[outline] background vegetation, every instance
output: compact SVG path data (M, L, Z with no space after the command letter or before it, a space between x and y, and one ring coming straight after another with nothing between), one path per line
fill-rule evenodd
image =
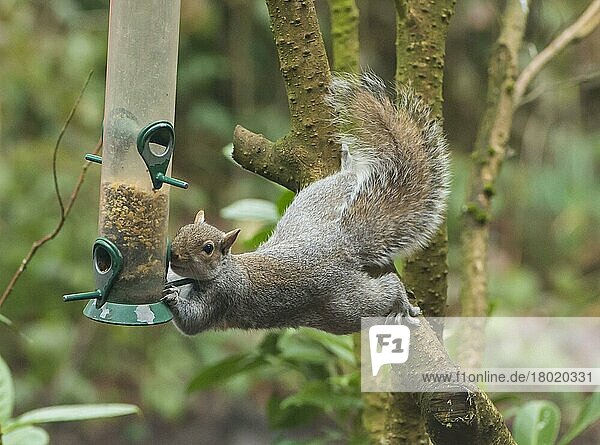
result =
M261 443L318 437L325 442L360 436L353 426L361 403L350 338L328 336L309 330L263 333L213 332L185 339L171 325L145 329L106 327L82 318L80 303L62 304L61 294L89 289L92 282L90 250L97 231L99 169L91 168L73 212L57 239L41 249L1 310L15 324L13 329L0 323L0 352L15 376L17 412L60 403L124 402L137 404L145 415L118 420L54 425L45 428L56 443L96 443L110 438L113 443ZM558 56L535 80L529 102L516 113L510 156L503 167L495 198L490 255L490 312L503 315L600 316L600 33L596 33ZM0 288L4 287L33 241L52 229L58 216L51 175L52 146L90 68L95 71L63 142L59 158L61 189L68 195L76 179L85 152L92 150L99 136L102 121L108 11L107 0L0 1ZM198 207L206 208L208 221L224 228L242 226L246 249L258 243L290 197L281 188L240 169L224 155L236 122L274 139L286 133L288 118L284 92L263 0L183 0L180 42L174 175L191 181L189 191L171 190L171 233L192 219ZM454 185L449 209L450 263L449 314L457 313L461 258L459 246L461 208L465 200L470 152L485 103L486 67L498 29L502 1L464 0L457 4L447 43L444 117L453 155ZM391 82L394 72L394 2L358 1L361 17L361 62ZM525 63L588 5L588 1L533 0L522 58ZM576 421L585 394L512 394L493 397L510 421L516 409L530 399L551 398L561 411L563 432ZM600 443L600 430L592 428L577 440L582 443ZM323 31L327 34L327 7L318 1ZM274 203L241 202L244 198L261 199Z

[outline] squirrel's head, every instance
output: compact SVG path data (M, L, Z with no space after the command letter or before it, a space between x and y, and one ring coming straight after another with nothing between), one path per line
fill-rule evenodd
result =
M204 211L200 210L197 214L193 224L186 225L180 228L172 242L170 264L173 271L179 275L205 281L213 279L219 274L219 270L224 260L230 253L230 249L241 229L236 229L226 233L204 222Z

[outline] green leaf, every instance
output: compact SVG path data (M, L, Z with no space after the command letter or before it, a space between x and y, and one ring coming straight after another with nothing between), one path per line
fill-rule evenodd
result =
M6 433L2 437L2 445L45 445L49 443L49 437L46 431L41 428L34 426L25 426Z
M284 408L281 405L281 400L275 396L272 396L268 402L266 410L269 424L272 429L283 429L292 428L307 424L318 415L322 415L323 412L320 408L312 406L288 406Z
M244 241L245 247L249 250L254 250L268 239L273 232L276 225L274 222L266 224L254 234L251 238Z
M23 414L16 419L9 426L11 431L23 425L27 425L52 422L75 421L114 417L139 413L139 409L136 405L114 403L116 404L63 405L47 407L33 410Z
M188 392L198 391L224 382L237 375L250 371L266 364L266 362L263 357L252 354L241 354L229 357L213 365L204 368L193 378L187 388Z
M250 220L255 221L273 222L278 220L277 209L273 203L264 199L241 199L229 205L221 210L221 218L234 219L242 221Z
M267 332L264 336L259 346L260 351L262 355L274 355L279 353L278 344L279 338L283 335L284 331L278 331L274 332Z
M251 220L260 221L272 223L278 220L278 214L276 205L269 201L260 199L243 199L237 201L222 209L220 213L222 218L234 220Z
M0 425L2 425L11 415L14 408L14 386L10 370L4 360L0 356Z
M594 392L586 401L581 410L576 420L569 430L559 442L559 445L566 445L579 435L588 427L600 419L600 392Z
M295 197L295 193L292 191L288 190L284 190L277 202L277 209L280 216L282 216L285 212L287 208L291 204Z
M362 402L359 395L341 392L335 392L326 382L320 381L307 382L307 383L295 394L282 401L281 408L284 409L293 406L313 406L318 407L326 411L335 411L359 408Z
M554 445L560 425L560 412L557 405L550 401L542 400L528 402L520 408L516 415L513 427L515 441L520 445Z
M335 359L333 355L319 343L303 335L299 331L286 331L279 339L278 344L278 348L280 351L280 357L288 361L296 361L304 363L309 363L324 364L332 362Z
M336 376L329 377L329 381L332 386L337 387L339 390L360 392L360 372L357 370L353 370L355 371L349 373Z
M319 437L308 438L302 439L294 439L286 438L276 439L273 443L273 445L328 445L332 443L340 443L340 439L343 437L337 432L327 432L323 438L323 433L319 432Z
M344 336L331 334L326 332L314 329L306 328L299 331L306 336L313 339L318 342L324 347L334 354L340 359L350 364L354 365L356 362L353 347L354 349L352 336Z
M7 317L1 314L0 315L0 323L2 323L8 326L13 326L13 322Z

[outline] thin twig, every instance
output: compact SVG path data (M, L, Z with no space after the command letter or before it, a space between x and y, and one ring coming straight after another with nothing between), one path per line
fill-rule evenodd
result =
M85 81L83 86L78 95L60 131L55 144L53 152L52 168L54 187L60 209L60 220L64 219L65 213L65 209L58 183L57 166L58 149L66 130L75 114L76 109L91 78L93 71L90 71Z
M549 44L538 54L534 57L531 61L523 70L515 82L513 99L514 99L515 108L522 104L523 95L531 82L547 63L568 45L585 37L591 33L600 23L600 0L593 0L589 6L573 24L565 29Z
M556 91L560 89L568 88L600 78L600 71L580 75L572 78L554 82L544 85L540 85L534 88L522 97L518 106L522 106L535 100L542 95L550 91Z
M0 308L14 288L16 283L23 273L33 257L39 248L49 241L55 238L61 230L67 218L78 195L85 177L87 170L89 166L89 162L85 162L81 169L79 176L66 205L64 204L59 190L56 164L58 148L64 134L74 115L76 109L91 78L92 72L90 72L59 134L54 148L53 159L53 175L55 190L60 208L60 218L54 230L32 243L30 250L23 259L0 297ZM94 154L98 154L103 143L101 138L97 143L94 150Z

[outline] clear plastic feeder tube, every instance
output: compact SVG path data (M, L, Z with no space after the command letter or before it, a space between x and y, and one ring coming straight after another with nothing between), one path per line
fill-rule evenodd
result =
M138 150L138 137L143 129L158 121L174 122L180 7L180 0L111 0L109 30L100 200L99 235L113 242L124 257L122 268L110 291L109 301L130 304L145 304L159 301L164 282L169 201L169 186L155 188L147 166ZM168 149L159 142L149 144L152 153L159 156Z

